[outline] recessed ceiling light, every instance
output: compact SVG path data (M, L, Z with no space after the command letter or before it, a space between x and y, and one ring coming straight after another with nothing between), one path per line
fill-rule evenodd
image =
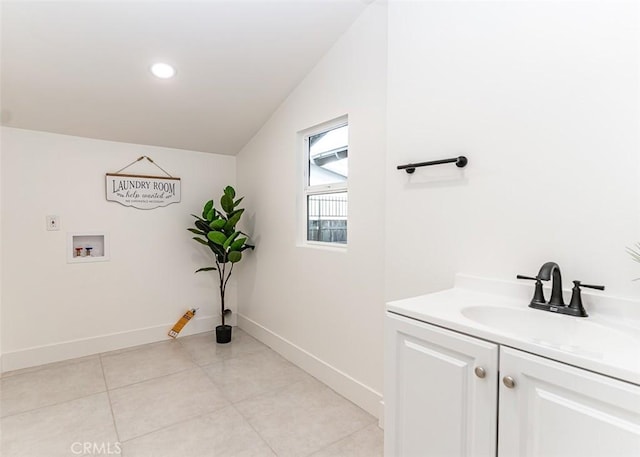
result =
M176 73L175 69L171 65L164 63L156 63L151 66L151 70L152 74L159 78L164 79L172 78Z

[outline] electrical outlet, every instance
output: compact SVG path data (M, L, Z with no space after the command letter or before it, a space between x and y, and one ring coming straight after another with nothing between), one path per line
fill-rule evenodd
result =
M59 217L56 215L48 215L47 217L46 215L46 220L47 230L50 231L56 231L60 230L60 224Z

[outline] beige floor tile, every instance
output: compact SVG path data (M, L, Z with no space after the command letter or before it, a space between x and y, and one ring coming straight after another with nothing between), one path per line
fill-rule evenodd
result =
M271 350L260 351L260 352L241 355L203 367L212 380L222 391L226 398L233 402L244 400L260 394L275 390L309 378L309 375Z
M159 429L221 408L229 404L220 391L200 368L197 368L131 385L110 391L110 395L117 428L120 438L124 441Z
M106 382L109 390L138 382L196 367L189 354L180 343L174 340L146 345L131 349L102 354L102 360Z
M232 342L225 344L217 344L215 340L215 332L207 332L181 338L177 339L189 352L196 363L201 366L216 362L243 354L253 353L267 349L268 347L252 337L235 326L232 333Z
M84 443L104 449L116 450L119 446L106 392L79 399L3 418L0 425L2 431L1 456L6 457L67 457L75 455L74 451L82 450Z
M79 360L45 366L40 369L31 369L5 377L0 380L0 411L2 417L79 398L106 390L100 361L98 357Z
M79 363L94 359L98 359L100 355L96 354L72 359L63 360L58 362L54 362L46 364L9 371L2 373L1 376L2 378L9 377L16 375L21 374L37 371L48 368L60 367L66 365Z
M312 457L382 457L384 451L383 430L379 428L377 424L373 424L327 447L316 453L312 454Z
M210 414L193 419L123 443L124 456L129 457L275 457L275 455L260 437L233 407L227 407Z
M375 422L374 418L363 411L319 382L314 380L299 382L283 389L234 404L235 406L276 453L279 456L306 456L327 446Z
M259 456L378 457L382 455L382 434L373 418L241 330L234 328L234 339L229 345L217 345L213 332L43 366L3 374L0 380L0 410L4 416L0 425L1 456L6 457L46 457L117 454L122 445L123 457L203 457L214 456L247 457ZM105 376L110 389L106 393Z

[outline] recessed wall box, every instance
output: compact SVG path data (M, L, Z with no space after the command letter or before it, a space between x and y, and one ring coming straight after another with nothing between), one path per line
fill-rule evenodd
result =
M75 233L68 233L67 254L67 263L74 263L94 262L107 261L110 259L109 248L109 235L105 232L77 232Z

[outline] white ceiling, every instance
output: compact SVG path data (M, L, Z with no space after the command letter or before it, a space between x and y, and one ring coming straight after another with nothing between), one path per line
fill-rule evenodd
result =
M4 1L1 10L2 39L1 94L2 125L102 139L225 154L236 154L366 6L367 0L311 0L107 1ZM158 60L176 66L177 76L171 80L160 80L151 75L148 67Z

